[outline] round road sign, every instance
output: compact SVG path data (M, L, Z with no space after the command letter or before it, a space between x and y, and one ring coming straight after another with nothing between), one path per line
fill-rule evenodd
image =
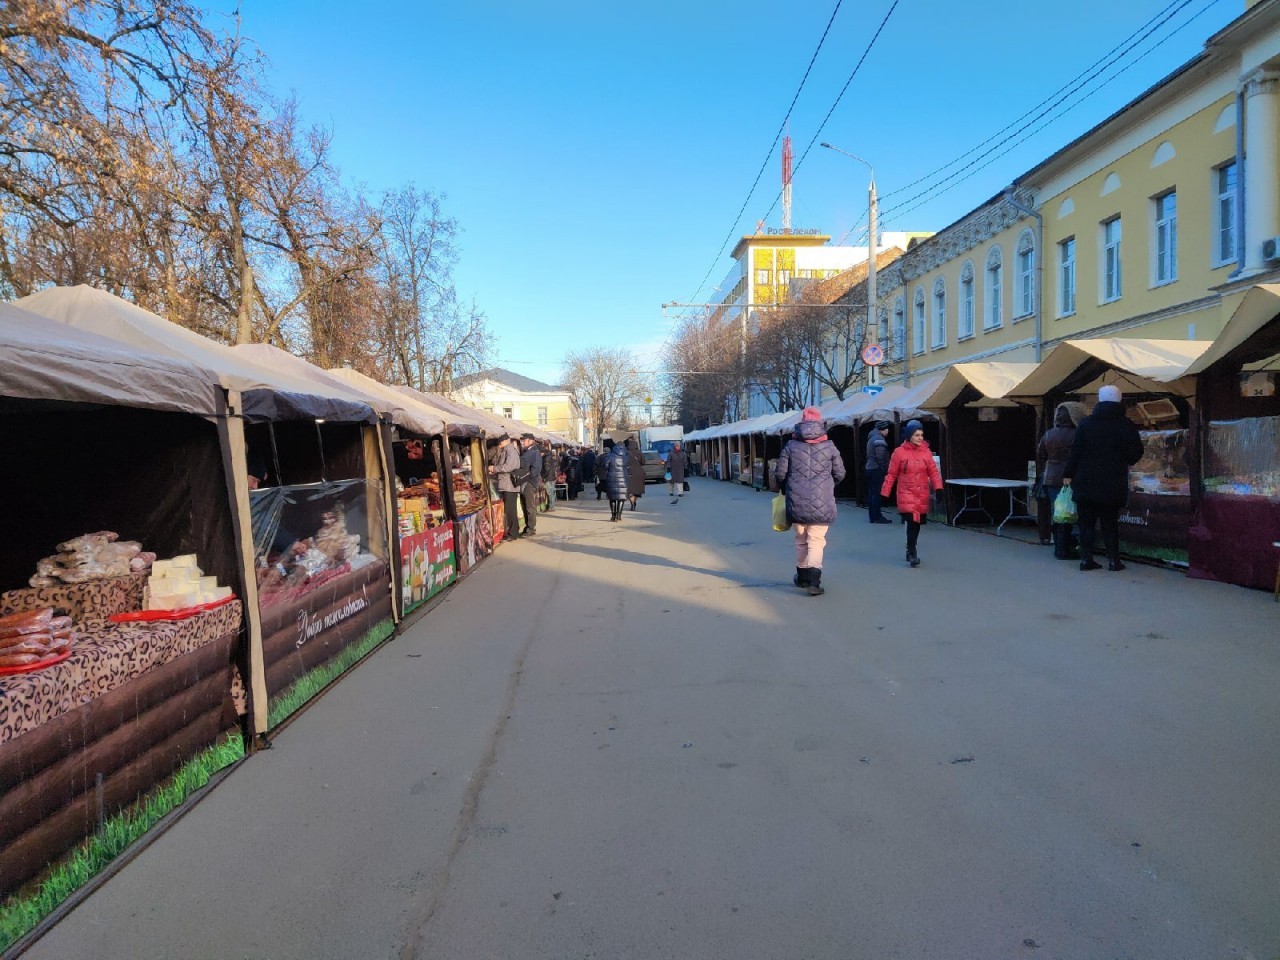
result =
M870 344L863 349L861 355L862 359L867 366L877 366L883 364L884 360L884 351L878 344Z

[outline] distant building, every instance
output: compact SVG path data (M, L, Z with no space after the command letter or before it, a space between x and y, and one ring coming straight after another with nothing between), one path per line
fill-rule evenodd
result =
M452 398L471 407L504 416L560 434L577 443L585 443L585 426L583 414L571 392L560 386L544 383L502 368L492 368L455 379Z

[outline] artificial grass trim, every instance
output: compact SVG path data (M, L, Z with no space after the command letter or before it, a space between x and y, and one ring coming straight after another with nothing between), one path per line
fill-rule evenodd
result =
M59 861L31 893L13 895L0 904L0 951L5 950L32 930L127 848L142 837L161 819L180 806L194 793L205 786L213 775L244 757L244 739L236 732L192 757L170 777L133 803L106 819L97 831Z
M345 648L329 660L301 676L292 684L273 698L270 703L268 721L270 728L274 728L310 700L393 634L395 627L394 620L388 618L375 625L357 642Z

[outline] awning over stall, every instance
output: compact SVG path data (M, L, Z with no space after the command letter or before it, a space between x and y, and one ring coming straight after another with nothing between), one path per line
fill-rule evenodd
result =
M962 394L966 387L973 387L983 398L1001 399L1033 373L1040 364L1029 362L986 361L954 364L945 374L935 390L919 404L924 408L945 409Z
M1256 333L1280 315L1280 284L1258 284L1250 290L1239 304L1215 341L1186 370L1187 375L1198 374L1225 357L1243 344ZM1280 369L1280 361L1273 357L1269 362L1254 369Z
M108 404L211 416L225 409L216 375L196 363L179 357L133 349L101 336L22 310L10 304L0 304L0 395L33 399Z
M237 353L230 347L220 344L106 292L82 285L47 289L15 302L19 307L67 325L94 333L139 351L183 358L215 373L223 388L241 392L245 416L256 419L322 419L349 422L375 422L374 411L363 401L343 390L317 395L313 384L283 370L272 369Z
M1068 381L1076 371L1091 361L1098 361L1110 368L1089 382L1073 385L1072 393L1093 393L1104 384L1116 384L1125 392L1166 394L1190 396L1195 394L1194 379L1187 376L1189 367L1213 345L1211 341L1165 340L1110 338L1067 340L1056 346L1046 359L1020 383L1008 391L1009 398L1030 400L1041 397Z
M385 401L389 406L406 405L418 411L419 415L439 419L444 423L444 432L453 436L474 436L482 432L478 424L469 422L458 422L461 418L440 406L429 402L428 396L415 391L411 394L373 379L353 369L345 368L332 368L325 372L365 393L380 397L385 395ZM433 431L425 430L415 430L424 435L443 432L437 429ZM413 429L407 423L401 425Z

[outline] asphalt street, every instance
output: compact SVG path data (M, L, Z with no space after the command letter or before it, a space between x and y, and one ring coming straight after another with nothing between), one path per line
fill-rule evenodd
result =
M1280 607L1268 594L1194 580L1153 566L1084 573L1040 546L931 524L921 533L919 569L906 567L900 525L869 526L864 512L845 504L831 533L821 598L794 589L792 535L771 532L768 495L697 478L678 505L656 486L620 524L608 523L607 503L581 499L541 518L537 538L504 546L425 617L346 677L25 954L29 959L124 958L475 960L661 960L933 960L993 958L1138 960L1280 958Z

